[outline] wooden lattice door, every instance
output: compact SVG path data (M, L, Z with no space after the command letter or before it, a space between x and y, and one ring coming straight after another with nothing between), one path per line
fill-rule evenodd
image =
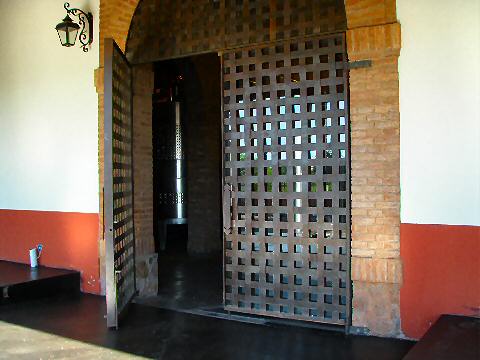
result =
M118 327L119 316L124 312L135 294L135 240L133 210L133 175L132 152L132 72L129 64L122 52L112 39L105 39L104 86L104 156L104 228L106 252L106 285L107 327Z
M225 237L224 302L227 310L286 318L348 325L350 316L350 201L349 134L347 103L347 71L344 33L319 37L313 37L227 51L223 55L224 169L224 219Z

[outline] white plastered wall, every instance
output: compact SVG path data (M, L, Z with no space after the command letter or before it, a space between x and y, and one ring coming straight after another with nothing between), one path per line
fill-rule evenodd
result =
M98 22L99 0L78 0L70 2L73 7L92 12L94 16L94 42L89 52L84 54L78 43L72 48L62 48L54 28L66 15L63 5L64 1L52 0L0 0L0 209L39 210L96 213L99 207L98 184L98 131L97 96L94 84L94 69L98 67Z
M470 225L480 225L480 24L480 0L397 0L397 15L402 27L402 47L399 62L401 138L401 219L403 223Z

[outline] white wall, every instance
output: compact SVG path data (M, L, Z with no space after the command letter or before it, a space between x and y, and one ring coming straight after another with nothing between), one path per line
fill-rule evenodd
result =
M480 50L480 0L397 0L398 18L402 27L402 47L399 65L400 85L401 145L401 218L404 223L454 224L459 225L480 225Z
M64 1L54 0L0 0L0 208L84 212L98 212L99 201L98 190L97 132L97 97L94 85L94 69L98 67L98 22L99 0L76 0L69 2L74 6L93 13L95 18L94 43L90 52L84 53L78 45L71 48L62 48L54 28L66 15L63 5Z

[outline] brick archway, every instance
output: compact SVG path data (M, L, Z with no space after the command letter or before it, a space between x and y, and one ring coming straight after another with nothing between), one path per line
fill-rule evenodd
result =
M372 66L364 68L352 68L350 75L351 166L352 186L352 269L353 291L353 325L357 330L385 336L400 336L400 288L402 281L402 264L400 256L400 140L398 58L400 50L400 25L396 19L396 0L345 0L347 24L347 46L350 63L362 60L371 60ZM112 37L125 52L128 34L137 5L148 0L101 0L100 5L100 67L95 74L97 91L99 95L99 166L101 198L99 211L103 212L103 89L103 38ZM104 242L100 239L100 263L103 270ZM103 223L100 228L103 234Z
M251 1L209 0L185 0L181 2L170 0L145 0L139 4L132 20L127 41L126 54L132 63L143 63L208 52L216 52L241 47L337 32L346 31L347 27L345 8L343 0L304 0L298 1L284 0L280 1L262 0Z

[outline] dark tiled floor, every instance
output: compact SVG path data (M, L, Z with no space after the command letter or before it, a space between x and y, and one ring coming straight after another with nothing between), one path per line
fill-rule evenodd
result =
M51 299L38 300L0 306L0 322L15 324L91 344L149 358L166 359L305 359L401 359L412 346L413 342L369 337L346 336L341 333L272 325L268 326L248 324L187 314L143 305L133 304L129 312L118 331L106 329L104 316L105 312L104 298L90 295L83 295L75 298ZM22 346L22 340L18 339L18 346Z
M222 258L220 253L218 256L202 256L170 255L162 254L159 258L159 289L158 296L147 299L142 299L140 303L166 309L184 311L195 309L220 308L222 305L222 293L223 289L222 280Z
M215 307L220 307L222 296L221 258L165 256L160 259L160 272L159 296L141 304L133 304L118 331L107 330L104 317L106 310L104 298L90 295L52 299L34 300L26 302L0 305L0 324L9 323L102 347L149 358L174 360L179 359L359 359L401 359L412 346L413 342L370 337L346 336L342 333L289 326L266 322L261 325L188 314L186 310ZM45 358L60 354L51 349L63 344L61 339L46 339L39 335L31 334L36 339L30 339L28 350L30 354L36 354L37 348ZM62 351L60 357L77 358L79 353L93 351L87 358L103 358L103 353L91 348L81 349L74 346L76 352ZM25 346L20 339L3 339L0 333L0 344L8 344L9 350L15 352L15 348ZM45 350L42 340L51 343L51 348ZM16 328L9 331L13 334L20 331ZM115 354L107 354L108 358L115 358Z

